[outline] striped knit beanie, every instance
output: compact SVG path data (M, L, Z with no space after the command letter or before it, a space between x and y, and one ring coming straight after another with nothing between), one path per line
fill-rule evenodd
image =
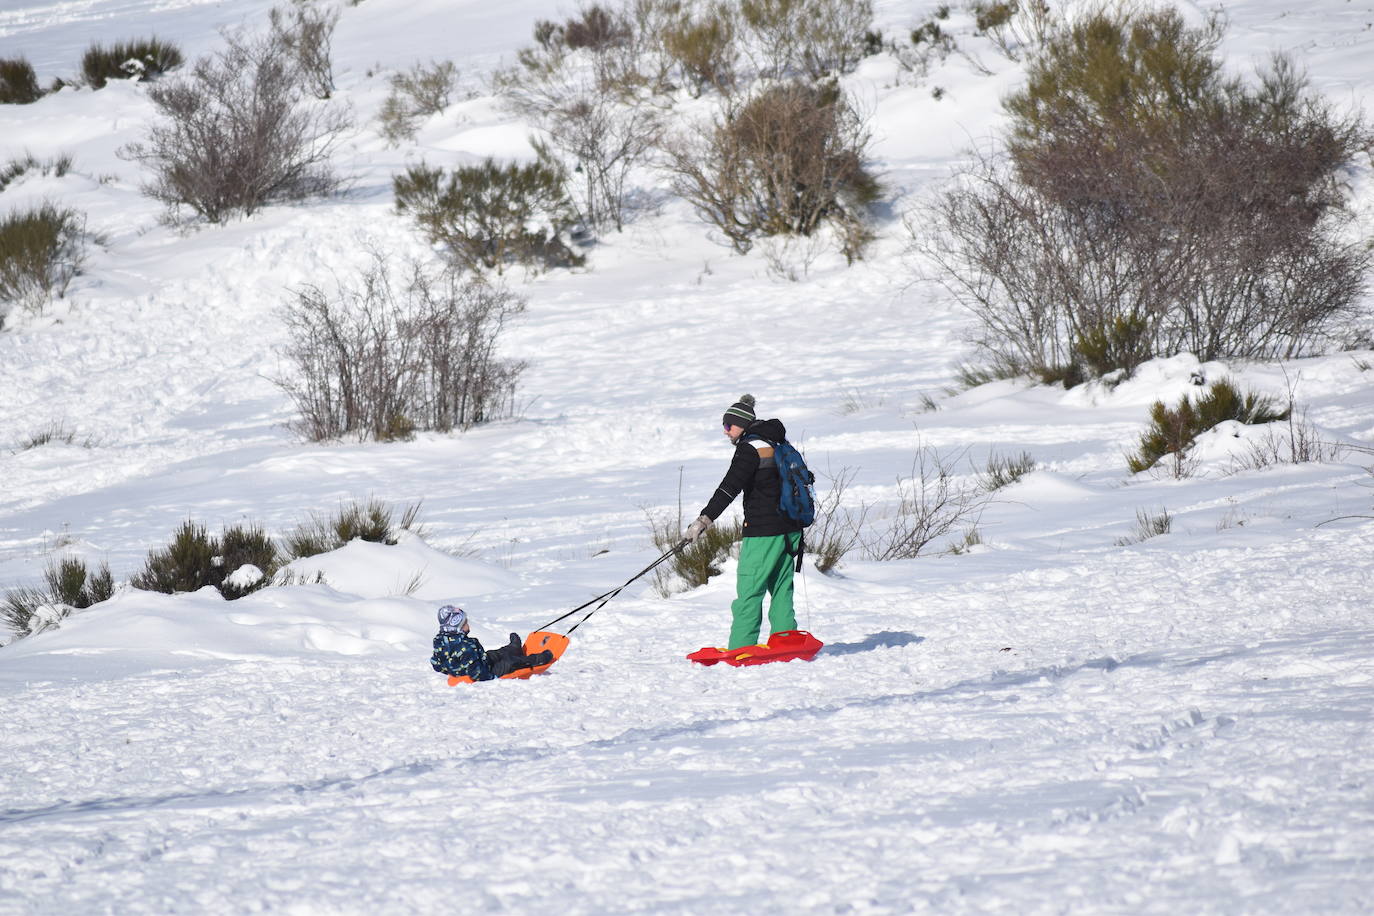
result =
M723 417L723 424L738 426L746 428L756 420L754 408L756 402L754 397L749 394L745 394L726 410Z

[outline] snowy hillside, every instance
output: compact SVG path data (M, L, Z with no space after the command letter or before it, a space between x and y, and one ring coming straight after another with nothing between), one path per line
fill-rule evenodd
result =
M336 156L348 193L193 230L167 226L120 147L140 139L154 112L142 84L65 88L30 105L0 105L0 159L73 157L66 175L32 171L0 190L0 213L50 199L82 211L98 241L64 299L0 331L0 590L37 586L53 561L74 556L128 581L181 523L262 525L275 536L353 500L419 507L422 532L390 547L359 542L298 564L296 581L228 603L211 589L171 596L130 589L0 650L0 913L537 911L600 912L981 912L1366 913L1374 910L1374 350L1265 364L1201 363L1189 354L1151 361L1124 383L1063 389L1020 380L959 388L968 320L936 286L915 283L902 216L1002 121L999 101L1024 75L955 12L961 50L915 82L887 56L867 58L845 82L869 114L884 195L878 238L858 264L824 251L795 283L776 277L765 250L733 255L681 201L667 199L591 249L586 268L511 280L529 305L502 340L502 354L527 361L514 419L394 443L305 443L288 430L294 409L277 384L290 290L365 270L373 248L399 260L431 252L393 205L391 176L408 166L531 156L527 130L489 95L489 74L529 42L534 21L572 15L568 4L369 0L343 7L333 41L337 97L358 122ZM719 415L745 391L785 424L823 479L846 478L845 505L883 524L922 454L943 456L960 484L972 484L994 456L1031 455L1036 466L919 558L879 562L854 549L832 576L808 566L798 584L798 622L828 644L814 661L735 669L689 665L685 653L726 640L736 563L702 587L666 598L637 583L591 618L547 676L451 688L427 665L437 605L460 603L488 647L529 631L628 579L656 558L649 518L699 510L729 463ZM0 4L0 58L26 56L43 84L75 77L90 42L157 34L193 57L218 47L220 28L263 21L271 2L93 0L77 4ZM1246 73L1275 49L1294 53L1334 105L1368 109L1374 85L1372 0L1228 2L1227 64ZM1188 476L1127 471L1151 406L1225 377L1299 406L1329 460L1238 471L1237 463L1287 429L1222 425L1198 441ZM379 137L375 120L394 71L435 58L458 63L459 98L398 148ZM1366 160L1349 177L1363 234L1374 238L1374 177ZM875 25L900 35L935 10L879 0ZM1168 532L1143 540L1138 526L1166 516Z

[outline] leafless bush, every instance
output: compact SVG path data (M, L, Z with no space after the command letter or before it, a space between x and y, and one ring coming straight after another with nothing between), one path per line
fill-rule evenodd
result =
M824 495L817 501L815 521L804 535L807 552L813 557L817 570L827 575L838 567L845 556L858 545L864 530L864 523L869 507L863 504L853 507L845 506L844 494L858 472L850 468L843 468L838 472L827 476L829 484Z
M310 284L299 288L284 315L292 340L283 353L295 371L276 382L292 398L299 414L295 429L313 442L353 434L380 440L408 437L417 428L448 431L498 419L513 412L514 389L525 363L498 359L495 350L505 325L524 309L524 301L505 290L477 281L464 282L454 268L432 276L415 264L403 285L394 283L383 256L376 254L359 287L340 286L331 292Z
M1250 470L1260 470L1281 464L1321 463L1338 461L1345 449L1345 444L1326 439L1315 425L1309 421L1304 411L1297 416L1290 410L1285 423L1268 423L1263 435L1250 441L1246 451L1232 459L1232 474Z
M540 123L549 139L536 145L545 161L559 161L569 179L569 189L582 222L589 227L622 229L631 210L629 178L633 170L644 163L655 150L662 130L659 112L648 104L625 104L603 94L589 91L568 98L546 112Z
M304 86L318 99L325 100L330 98L335 88L332 71L332 36L341 12L335 8L325 8L312 0L294 0L287 6L273 8L268 15L273 39L294 59L298 76Z
M737 252L747 253L759 236L812 235L824 222L836 227L843 252L851 261L859 257L868 238L867 209L876 199L880 188L865 166L869 136L862 118L837 87L790 83L774 86L742 105L734 106L707 131L677 138L666 147L675 191L721 232Z
M636 33L626 14L613 14L593 5L581 18L555 30L542 46L522 52L519 66L499 74L494 82L509 108L538 125L545 138L540 144L545 161L559 163L568 181L567 189L586 227L622 229L630 210L629 176L635 168L646 163L655 149L661 130L661 114L637 89L651 78L641 75L637 61L645 53L634 40Z
M145 141L125 147L120 153L152 169L154 179L144 192L175 210L185 206L211 222L220 222L236 213L250 214L266 204L333 192L341 183L330 167L330 155L351 122L344 111L304 100L298 87L296 64L283 44L269 36L256 38L230 33L225 50L200 59L187 77L151 86L148 95L162 117L149 131Z
M37 313L55 297L61 297L84 262L86 245L85 218L74 211L47 202L25 211L13 211L0 220L0 330L13 305Z
M956 481L952 470L959 457L951 459L926 446L921 446L913 462L911 474L897 480L898 501L891 515L891 522L879 536L863 546L865 557L878 561L915 558L930 544L971 523L975 523L987 503L987 497L977 485L967 485Z
M493 269L500 275L511 262L531 268L574 266L582 261L561 238L574 219L561 169L545 161L502 165L488 158L482 165L459 167L445 177L442 169L430 169L422 163L393 178L397 210L410 213L431 241L445 246L454 264L476 272Z
M1339 117L1316 98L1292 64L1279 57L1254 87L1224 77L1214 54L1220 27L1190 31L1172 11L1118 20L1104 13L1055 36L1033 64L1027 87L1006 101L1015 124L1006 155L981 155L911 226L917 249L936 267L936 275L979 320L983 353L994 363L1061 379L1132 369L1145 359L1187 350L1206 360L1228 357L1273 358L1317 351L1337 332L1362 294L1372 252L1342 237L1350 216L1338 179L1343 166L1368 139L1358 119ZM1130 104L1114 107L1104 102L1103 87L1127 85Z

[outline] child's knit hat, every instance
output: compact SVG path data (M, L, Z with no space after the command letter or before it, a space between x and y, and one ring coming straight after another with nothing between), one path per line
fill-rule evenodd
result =
M467 619L466 612L461 608L451 605L444 605L438 609L437 616L441 632L460 632Z

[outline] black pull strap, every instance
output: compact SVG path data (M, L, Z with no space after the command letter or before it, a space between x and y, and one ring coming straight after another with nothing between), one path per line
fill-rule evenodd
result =
M569 635L627 587L679 552L689 542L684 539L675 546L621 585L586 602L561 615L538 629L545 630L557 623L595 604L597 605L569 629L565 635Z

